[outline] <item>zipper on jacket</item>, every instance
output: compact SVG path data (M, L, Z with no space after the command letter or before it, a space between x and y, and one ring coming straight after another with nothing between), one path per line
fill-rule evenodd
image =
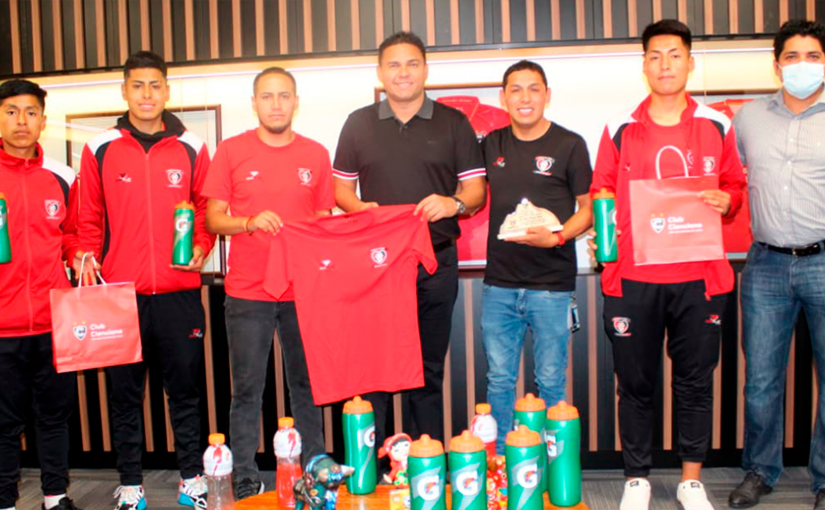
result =
M152 273L152 294L157 294L156 275L155 250L154 245L153 223L151 197L151 168L149 154L154 146L145 153L145 161L147 196L148 224L149 230L149 241L150 245L149 249L151 273Z
M31 282L32 262L33 260L31 246L29 229L30 221L29 215L30 211L26 183L28 168L28 164L24 163L21 181L23 193L24 217L23 228L26 250L27 259L26 282L26 299L29 311L30 325L30 331L34 331L34 313L31 296Z

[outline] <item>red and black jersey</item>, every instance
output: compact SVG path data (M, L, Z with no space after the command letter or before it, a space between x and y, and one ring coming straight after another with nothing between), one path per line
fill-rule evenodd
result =
M77 200L74 170L44 156L38 144L36 157L29 159L17 158L0 149L0 191L5 195L8 211L8 227L12 256L11 263L0 264L0 337L28 336L51 332L51 319L49 295L51 289L70 287L63 260L71 260L77 248L76 230Z
M742 203L742 192L745 180L736 145L734 133L730 119L720 112L699 104L687 94L688 107L683 111L679 124L672 126L661 126L652 121L648 114L649 96L634 110L623 115L608 124L601 139L591 187L591 195L604 188L616 194L617 229L622 233L618 238L618 260L614 263L607 263L601 278L603 292L607 295L621 297L621 279L651 283L679 283L704 279L707 294L712 296L728 292L733 289L734 279L732 269L727 260L654 265L636 265L633 259L633 240L631 230L629 184L631 180L656 178L656 158L663 146L673 150L663 151L661 159L662 178L684 176L684 165L675 151L680 152L687 164L687 176L718 176L720 189L730 194L731 206L728 216L736 214Z
M427 224L413 214L415 205L377 207L343 215L321 217L287 224L272 238L263 289L278 298L292 285L315 405L322 405L372 391L394 392L423 386L424 382L418 321L416 284L420 263L431 275L437 268Z
M200 274L171 269L174 232L173 220L175 205L183 201L193 202L195 209L194 245L200 246L207 255L213 246L215 236L207 233L205 226L206 197L202 196L201 191L210 161L207 148L197 135L185 130L183 124L173 115L164 110L163 119L165 131L154 135L141 134L131 126L126 115L119 120L117 128L104 132L89 140L82 153L80 197L82 205L78 225L80 247L96 254L103 267L103 278L113 282L133 281L138 294L157 294L197 288L201 285Z

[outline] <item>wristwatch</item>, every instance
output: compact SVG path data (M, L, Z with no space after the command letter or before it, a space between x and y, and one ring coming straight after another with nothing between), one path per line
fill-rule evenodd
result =
M464 202L456 196L452 196L456 203L457 209L457 214L461 215L466 213L466 206Z
M558 240L557 245L555 246L560 247L565 245L566 241L561 232L557 231L555 234Z

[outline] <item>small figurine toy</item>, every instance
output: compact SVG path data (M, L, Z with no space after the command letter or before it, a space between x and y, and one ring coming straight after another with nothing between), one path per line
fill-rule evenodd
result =
M395 485L400 488L404 487L408 487L407 470L408 459L411 442L411 437L405 433L399 433L385 439L383 446L378 451L378 458L389 456L391 467L390 473L382 475L387 483Z
M337 501L338 489L346 477L351 475L354 471L352 467L338 464L326 454L314 456L307 465L303 476L296 481L293 490L296 502L295 510L303 510L305 505L312 509L335 510Z

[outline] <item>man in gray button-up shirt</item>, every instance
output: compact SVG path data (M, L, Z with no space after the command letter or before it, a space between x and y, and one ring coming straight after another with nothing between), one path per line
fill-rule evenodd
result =
M804 310L810 331L819 376L819 395L825 395L825 95L822 90L825 71L825 26L811 21L792 20L782 26L774 41L775 71L784 87L773 95L745 105L734 119L740 154L748 168L751 215L753 219L754 243L749 253L741 284L744 347L747 361L745 440L742 463L747 474L744 480L730 495L729 503L732 508L748 508L758 503L761 496L769 493L782 472L784 387L791 337L800 309ZM810 451L809 469L812 477L812 490L816 494L815 509L825 508L825 399L820 397Z

